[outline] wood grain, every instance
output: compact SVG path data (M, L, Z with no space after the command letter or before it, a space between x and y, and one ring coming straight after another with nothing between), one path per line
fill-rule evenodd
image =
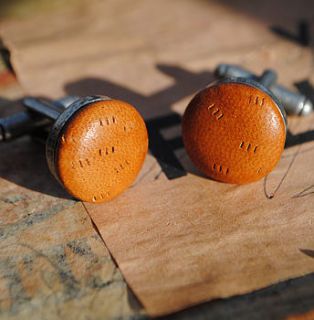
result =
M265 197L263 190L263 181L245 186L232 186L215 182L193 175L189 175L173 181L157 182L147 185L138 186L120 197L113 203L105 205L88 205L87 209L119 265L129 284L151 315L166 314L203 301L247 293L287 279L313 272L314 262L312 258L302 252L302 248L314 248L314 230L312 210L314 203L312 197L294 197L302 185L312 184L312 171L302 176L303 169L310 163L311 151L298 156L297 163L290 172L277 195L271 200ZM271 182L276 184L282 177L291 160L286 153L286 158L270 176Z

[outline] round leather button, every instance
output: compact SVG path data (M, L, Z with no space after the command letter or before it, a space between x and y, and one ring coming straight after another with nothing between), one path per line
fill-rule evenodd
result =
M58 179L68 192L76 198L86 201L95 203L107 201L115 197L132 184L139 172L144 161L148 146L148 140L146 127L142 118L135 108L123 101L107 99L89 104L75 112L58 135L58 143L54 158L55 173Z
M219 82L199 92L188 105L183 117L182 131L184 144L187 152L193 162L204 174L213 179L228 183L243 184L258 180L273 170L279 160L285 145L286 133L285 120L278 104L273 98L258 86L251 83L240 82L236 81Z

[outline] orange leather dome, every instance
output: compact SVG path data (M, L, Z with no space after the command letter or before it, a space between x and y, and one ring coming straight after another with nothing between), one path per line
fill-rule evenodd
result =
M135 108L123 101L109 99L92 103L77 111L63 128L59 136L59 142L55 153L54 166L55 175L68 192L76 198L90 202L102 202L110 200L119 194L132 184L141 168L148 148L148 139L146 127L142 118Z
M193 162L201 171L209 177L223 182L241 184L247 183L258 180L272 171L280 158L285 144L286 134L285 119L278 105L271 96L256 86L244 82L232 81L221 81L199 92L188 105L183 117L183 139L186 150Z

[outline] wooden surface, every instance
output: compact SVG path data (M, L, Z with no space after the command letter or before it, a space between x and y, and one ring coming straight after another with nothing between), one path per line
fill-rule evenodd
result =
M167 314L210 299L223 298L250 292L284 280L313 272L314 262L305 252L312 251L314 241L313 214L314 200L308 192L312 189L313 170L312 153L313 143L286 150L280 163L269 177L254 184L239 186L222 184L191 174L169 181L159 181L149 184L139 184L119 197L115 202L100 205L86 204L87 209L119 266L127 281L150 315ZM269 190L274 190L284 175L288 175L278 192L271 200L264 194ZM314 118L311 117L301 124L311 124ZM304 169L308 175L301 175ZM289 165L294 167L288 171ZM295 163L291 162L294 157Z
M26 137L11 144L1 146L0 154L1 190L1 224L3 237L1 255L1 317L14 319L29 317L53 319L63 317L81 319L129 318L145 316L145 312L127 288L119 270L115 267L101 239L88 218L82 206L68 199L66 195L48 174L42 148ZM211 9L216 19L211 28L211 36L215 39L224 39L230 17L240 37L228 37L228 41L216 41L213 51L209 51L205 33L197 37L195 31L202 29L209 13L204 10L204 1L197 4L202 10L187 6L184 10L195 15L186 29L182 24L181 33L171 33L167 27L160 37L163 46L171 47L163 57L162 47L156 46L155 53L164 64L158 67L161 74L156 71L156 65L152 66L143 52L143 39L134 37L128 42L116 28L117 47L106 53L108 73L104 74L108 80L101 80L104 71L99 72L100 79L81 79L81 72L93 75L97 64L91 64L72 79L52 82L52 87L44 93L53 97L61 95L64 87L67 93L86 94L105 89L139 106L150 105L150 110L140 107L146 117L153 119L162 110L164 115L169 114L169 104L172 110L181 113L191 94L212 79L210 71L216 63L225 60L239 62L257 71L267 66L274 66L281 71L281 82L290 85L312 77L311 52L298 37L290 37L296 33L295 27L300 18L312 20L311 11L305 4L284 2L286 15L279 15L280 3L275 11L268 2L262 8L239 1L232 3L225 1L227 11L213 2ZM314 294L314 275L309 275L280 283L244 296L210 302L172 316L174 318L197 318L228 319L232 317L242 319L286 318L295 314L305 313L313 308ZM42 78L38 76L41 67L50 65L42 56L34 63L29 60L37 53L45 55L50 49L48 39L56 37L48 28L43 28L34 40L31 32L27 33L27 27L32 28L33 22L25 25L25 34L18 41L26 55L28 70L22 69L24 88L43 94L45 87L43 83L53 76L53 69L66 64L72 69L78 67L75 59L68 61L65 56L55 61L49 60L52 66ZM148 182L156 176L165 181L174 171L167 171L164 164L156 164L151 156L143 171L153 168L141 181ZM14 100L23 95L23 90L7 84L1 89L3 100L2 105L10 105L12 111L16 108ZM145 85L131 65L116 72L117 66L110 57L117 54L119 62L126 66L133 60L147 66ZM283 26L290 38L282 38L266 29L275 24ZM311 197L313 189L310 185L298 191L301 200ZM314 255L312 247L302 248L305 259L311 260ZM152 18L169 26L173 20L164 15ZM300 135L297 118L291 122L292 135ZM138 31L138 14L136 10L130 21L135 21L134 34ZM276 191L277 181L270 178L268 189ZM121 10L117 10L116 14L119 20L128 17ZM12 23L10 31L19 35L17 24ZM156 35L147 27L147 36L155 39ZM88 56L88 46L80 54ZM182 12L175 10L174 14L177 19ZM123 9L120 1L114 9ZM293 236L293 228L288 228L288 232ZM60 44L66 46L68 37ZM310 132L302 138L310 139ZM69 25L74 31L76 23ZM98 38L93 38L93 43L97 44ZM184 66L174 66L175 61ZM68 35L71 30L67 29L64 34ZM189 43L179 39L189 39ZM15 50L14 55L22 54ZM177 52L181 53L179 62ZM90 36L87 29L86 39ZM250 20L250 29L246 26ZM182 150L176 156L182 156ZM44 20L48 17L36 18ZM153 129L153 121L149 125ZM125 79L126 71L129 76Z
M0 145L0 170L1 174L0 185L0 236L1 240L0 253L0 319L133 319L142 318L144 311L126 284L119 270L113 261L106 247L91 222L82 204L71 200L48 171L44 146L28 137L23 137L9 144ZM1 102L0 112L3 117L21 109L19 101L23 93L15 78L7 69L1 60L0 82Z

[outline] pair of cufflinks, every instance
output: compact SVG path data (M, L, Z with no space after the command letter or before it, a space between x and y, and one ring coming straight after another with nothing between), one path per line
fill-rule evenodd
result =
M219 79L198 93L189 104L183 116L182 127L182 134L184 145L189 156L198 169L212 179L228 183L243 184L258 180L271 172L279 160L285 144L286 136L286 113L291 114L306 115L314 109L311 103L305 96L290 91L276 84L276 73L268 69L259 77L239 67L231 65L219 65L216 70L216 74ZM50 131L46 144L46 157L50 171L66 190L70 194L80 200L97 203L108 201L120 194L133 183L143 164L148 148L148 136L144 120L134 107L125 102L103 96L90 96L82 98L71 97L52 103L32 98L23 99L23 103L27 110L0 120L0 141L6 141L26 133L35 132L38 128L49 127Z

